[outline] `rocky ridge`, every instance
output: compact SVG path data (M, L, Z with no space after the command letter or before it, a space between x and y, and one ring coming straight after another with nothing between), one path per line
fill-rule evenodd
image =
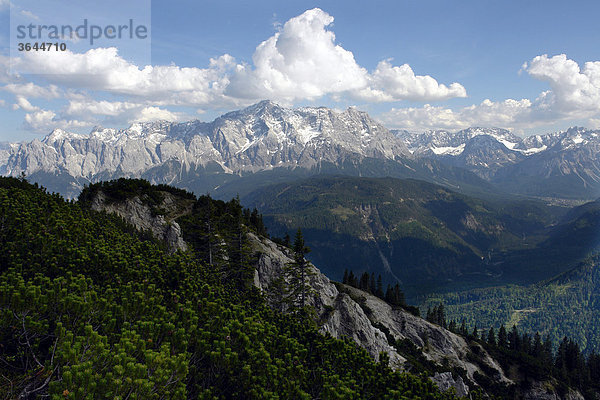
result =
M411 156L405 145L388 130L365 113L352 108L339 112L323 107L285 108L269 101L263 101L242 110L228 113L210 122L191 121L182 123L162 121L147 123L136 123L123 130L95 127L89 135L76 134L57 129L41 140L9 145L0 154L0 174L17 177L23 173L30 177L36 174L64 175L74 181L74 186L81 186L80 181L92 182L120 177L140 177L146 173L152 174L158 168L162 168L160 174L154 174L155 183L173 183L188 171L205 168L231 173L253 172L282 167L298 167L311 168L323 162L339 163L350 155L386 159Z
M456 167L464 168L510 192L544 197L593 199L600 194L600 131L574 127L568 130L523 138L515 135L506 130L491 128L471 128L457 132L434 131L418 134L405 131L393 131L397 136L405 142L413 155L435 159Z

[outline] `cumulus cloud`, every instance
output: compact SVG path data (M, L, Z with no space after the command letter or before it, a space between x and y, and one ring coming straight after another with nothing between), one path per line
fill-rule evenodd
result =
M17 96L16 101L17 101L13 106L13 110L17 110L21 109L27 112L35 112L40 110L40 108L32 105L25 97L21 96Z
M55 112L48 110L39 109L37 110L26 114L24 120L24 127L25 129L37 132L48 132L54 129L59 128L67 130L70 129L75 129L83 127L88 127L89 123L76 120L70 120L58 118Z
M277 33L259 45L253 56L253 66L239 64L226 91L229 96L245 98L268 98L290 102L300 99L313 99L328 95L335 97L346 94L354 98L376 102L384 102L404 100L433 101L466 96L466 89L458 83L452 83L449 87L439 83L432 77L415 75L408 63L398 67L387 61L380 62L376 69L371 73L356 63L353 53L336 44L334 33L326 28L334 22L333 17L320 9L315 8L287 21Z
M582 114L600 111L600 61L586 62L582 71L576 62L567 58L565 54L549 57L545 55L537 56L528 64L524 65L524 70L532 77L549 83L551 88L552 96L546 96L543 106L550 107L556 112L566 114Z
M173 65L165 66L146 66L141 68L121 57L116 47L91 49L84 53L74 53L69 50L62 52L51 52L47 53L35 52L26 53L24 57L16 61L17 66L36 74L44 75L47 80L66 86L105 91L118 94L152 98L167 95L173 92L199 92L203 94L204 102L210 100L212 94L218 94L220 87L228 83L224 70L233 63L233 58L225 54L218 59L211 60L210 67L206 69L194 68L184 68Z
M81 53L74 53L70 51L45 53L31 52L16 61L16 68L43 75L50 82L64 86L105 91L116 94L153 100L160 105L217 106L221 105L228 107L248 104L266 98L287 102L318 98L328 95L350 95L375 101L392 101L405 100L432 101L466 96L465 88L456 82L448 86L438 83L433 77L416 75L409 65L392 66L389 61L382 61L372 74L356 63L353 53L336 44L334 33L326 28L333 23L333 17L320 9L315 8L289 20L272 36L257 46L253 56L253 65L237 64L232 56L226 54L211 60L208 68L183 68L175 65L138 67L120 56L116 48L100 48Z
M0 89L16 96L15 108L27 111L26 122L28 129L44 129L52 123L75 126L104 119L115 123L159 119L180 120L185 114L173 111L172 107L192 107L199 110L240 107L265 98L287 103L326 96L339 99L346 97L377 102L408 100L419 101L434 101L466 96L466 89L456 82L449 85L440 84L433 77L416 75L409 65L393 66L389 60L381 62L371 73L357 63L352 52L337 44L334 32L330 28L334 18L322 10L315 7L277 27L278 31L256 47L251 65L237 63L233 57L227 54L211 59L207 68L186 68L175 65L137 66L120 55L117 48L96 48L83 53L65 52L29 52L13 60L13 69L40 75L48 85L43 86L8 75L8 58L0 58L0 82L7 84ZM53 111L38 109L25 98L61 99L70 101L62 109ZM107 93L116 96L118 101L92 101L90 92Z
M421 76L415 75L411 67L407 64L400 66L394 66L387 60L379 63L376 69L368 78L369 85L355 93L355 97L364 100L374 102L388 102L402 100L427 101L445 100L450 98L463 97L467 96L466 89L458 83L452 83L449 87L443 84L439 84L435 79L430 76Z
M429 105L412 108L394 108L380 116L382 121L392 127L416 131L435 129L457 130L472 126L490 126L521 130L569 119L587 119L591 126L597 126L600 114L600 62L586 62L582 71L576 62L561 54L552 57L541 55L524 64L521 70L538 80L548 82L550 89L539 94L533 101L528 99L517 100L509 99L497 102L486 100L479 104L454 110L446 107L436 107Z
M367 83L367 71L356 63L353 54L335 43L335 34L325 28L333 22L333 17L320 9L315 8L289 20L283 26L281 30L258 46L253 56L254 66L239 65L226 93L234 97L251 98L265 98L282 99L290 101L297 99L313 99L329 94L342 92L363 88Z

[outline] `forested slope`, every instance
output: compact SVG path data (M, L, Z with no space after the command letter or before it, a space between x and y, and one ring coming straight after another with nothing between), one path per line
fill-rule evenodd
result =
M100 399L291 398L450 398L452 394L441 394L429 379L392 371L387 365L385 356L378 364L356 345L319 334L315 326L301 312L284 315L272 311L249 282L251 257L243 243L246 231L251 224L237 201L215 202L212 215L218 222L211 234L218 238L222 255L219 268L210 267L195 251L170 253L148 233L140 233L117 217L89 210L84 203L66 201L24 181L10 178L0 178L0 392L2 398Z

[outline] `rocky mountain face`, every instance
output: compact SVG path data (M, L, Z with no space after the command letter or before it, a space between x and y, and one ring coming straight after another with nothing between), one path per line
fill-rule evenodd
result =
M160 240L165 242L172 253L178 250L186 251L188 247L183 238L180 226L175 220L176 217L190 213L192 209L193 202L180 199L173 195L167 192L162 192L162 200L159 213L152 207L148 203L144 198L137 196L118 202L108 198L101 190L96 193L90 203L90 207L96 211L102 211L120 216L128 223L135 226L138 230L151 232L153 236Z
M522 138L502 129L471 128L453 133L445 131L432 131L421 134L416 134L402 131L393 132L406 143L413 155L437 159L454 166L465 168L509 192L543 197L591 199L600 195L600 131L575 127L564 131Z
M220 187L240 176L259 172L299 168L319 172L352 174L360 176L383 176L410 177L439 183L465 191L469 185L481 189L487 182L475 180L481 178L509 192L544 197L589 199L600 196L600 137L597 132L575 127L567 131L521 138L503 129L471 128L458 132L434 131L418 134L402 131L390 131L365 113L352 108L339 112L323 107L286 108L269 101L263 101L245 109L228 113L210 122L191 121L182 123L165 122L136 123L123 130L95 127L89 135L76 134L57 129L41 140L24 143L0 144L0 174L19 177L23 172L31 180L69 197L75 197L86 183L122 177L142 177L154 183L174 184L201 193ZM480 176L464 176L465 169Z
M350 155L383 159L393 159L397 157L410 157L410 153L402 141L368 115L352 108L339 112L324 107L291 109L281 107L269 101L264 101L239 111L228 113L209 123L194 121L182 123L160 122L135 124L124 130L95 127L89 135L74 134L57 129L41 140L12 145L0 155L0 174L18 176L22 173L32 177L40 176L47 180L60 176L69 183L61 192L76 192L85 183L125 176L134 177L150 176L155 183L172 183L180 181L187 172L202 169L236 174L266 170L282 167L315 167L324 162L338 164Z

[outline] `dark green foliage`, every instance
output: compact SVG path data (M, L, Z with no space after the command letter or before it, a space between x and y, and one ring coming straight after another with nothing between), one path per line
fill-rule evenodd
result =
M310 268L305 256L310 250L305 244L301 230L299 228L294 239L293 252L293 261L284 267L284 274L282 278L285 283L285 291L283 297L280 301L287 305L287 310L294 313L303 313L307 311L307 297L312 291L309 284L309 278L314 274Z
M386 291L384 295L381 275L379 275L376 281L374 273L369 274L365 271L360 277L360 281L356 278L353 271L345 270L342 283L359 289L374 295L395 307L400 307L408 311L414 315L421 316L418 307L411 306L406 304L404 293L400 288L399 284L396 283L393 287L388 284Z
M427 309L426 320L436 324L445 328L447 327L446 321L446 317L444 309L444 305L440 303L439 305L433 307L433 309Z
M441 394L429 380L412 375L394 372L383 363L375 363L365 351L354 344L319 334L313 324L304 319L278 313L267 307L261 295L251 287L223 282L223 272L206 263L207 235L214 235L227 253L232 246L243 250L244 244L228 237L240 236L239 220L244 214L237 202L214 202L209 221L232 221L231 230L203 231L206 211L186 223L199 225L189 243L204 243L204 247L187 253L167 254L160 243L128 226L120 218L92 211L78 203L69 202L17 179L0 178L0 386L0 398L102 399L208 399L319 398L323 399L402 398L447 399L451 394ZM242 266L246 261L239 257L231 262L231 267Z
M548 336L556 348L565 336L577 342L584 353L600 352L600 256L593 254L570 270L551 280L533 286L507 286L473 290L469 291L430 296L423 306L424 310L440 303L444 304L447 318L459 320L464 317L468 326L476 325L487 330L491 327L518 325L521 331L533 333L538 332L544 337Z

